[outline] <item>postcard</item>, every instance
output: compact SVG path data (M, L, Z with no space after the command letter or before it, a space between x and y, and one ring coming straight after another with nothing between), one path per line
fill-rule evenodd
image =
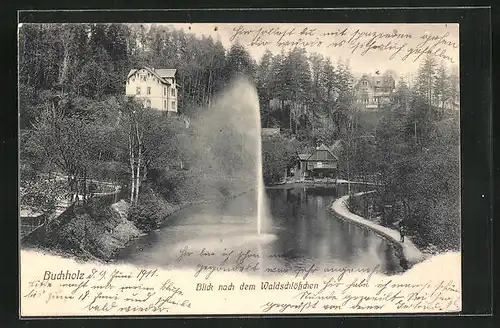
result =
M27 23L19 25L19 105L20 313L21 317L107 316L357 314L461 312L461 272L459 24L319 23L164 23Z

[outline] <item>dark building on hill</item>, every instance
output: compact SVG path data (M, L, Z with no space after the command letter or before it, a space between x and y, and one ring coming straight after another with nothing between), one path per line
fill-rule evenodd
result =
M389 75L377 75L373 76L364 74L355 86L357 102L362 104L367 109L378 109L383 104L389 102L393 93L395 90L395 81L393 77Z

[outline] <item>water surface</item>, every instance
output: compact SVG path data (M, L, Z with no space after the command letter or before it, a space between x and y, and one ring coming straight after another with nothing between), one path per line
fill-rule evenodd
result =
M271 234L274 238L258 238L257 233L257 223L256 219L257 207L256 194L252 192L221 202L192 206L179 211L168 218L160 229L131 242L119 255L117 260L142 265L177 267L195 267L199 264L212 265L220 264L221 256L198 256L201 252L218 254L233 252L233 255L240 252L258 255L263 267L282 267L292 269L313 265L336 267L368 268L378 266L381 271L389 274L401 271L398 260L387 242L374 233L337 218L326 209L336 198L345 193L344 187L332 188L291 188L267 189L267 194L270 216L264 224L267 234ZM183 249L194 253L177 261Z

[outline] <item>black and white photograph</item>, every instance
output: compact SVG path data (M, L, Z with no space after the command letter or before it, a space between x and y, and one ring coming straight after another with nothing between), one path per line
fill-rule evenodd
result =
M23 23L18 26L20 295L21 316L223 315L279 314L424 313L459 312L462 308L459 25L442 23L143 23Z

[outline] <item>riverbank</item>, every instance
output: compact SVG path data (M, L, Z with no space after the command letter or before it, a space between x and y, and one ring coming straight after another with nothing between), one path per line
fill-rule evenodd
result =
M335 187L341 185L345 185L349 184L349 180L339 179L326 179L322 180L318 179L316 180L309 180L291 181L287 181L282 183L270 185L265 186L268 189L280 189L284 187L291 188L296 188L301 187L299 188L318 187ZM368 186L376 186L377 184L372 182L352 181L350 183L351 185Z
M160 200L159 202L167 204L167 209L162 212L162 217L158 221L156 226L149 227L142 230L146 233L159 229L164 224L168 221L169 217L180 211L196 205L208 204L232 199L242 195L249 192L254 189L249 188L242 191L237 191L228 195L223 195L208 197L203 199L197 200L187 201L180 204L171 205L171 204L164 200Z
M73 258L77 261L94 261L105 263L113 261L118 253L134 240L143 236L150 232L159 228L175 213L191 206L220 201L237 197L250 190L236 190L231 195L212 195L204 199L186 201L180 204L169 204L165 199L157 199L157 206L161 206L162 210L156 226L144 227L130 217L131 206L124 200L108 205L96 199L83 206L73 207L55 219L44 231L31 238L22 244L22 249L32 249L67 258ZM155 207L150 209L154 211Z
M104 199L95 198L82 205L72 205L65 211L24 240L22 242L22 248L29 249L38 249L65 257L70 257L82 261L95 260L104 262L108 259L113 257L117 250L126 245L129 241L142 235L142 232L127 218L129 205L123 200L110 204Z
M424 254L415 246L409 237L405 237L405 243L400 243L400 235L398 231L382 226L366 219L349 211L345 203L350 195L346 195L337 199L331 204L329 208L336 216L365 228L373 231L378 234L390 243L394 248L401 261L403 266L409 267L424 260L425 258ZM357 196L371 192L361 192L354 195Z

